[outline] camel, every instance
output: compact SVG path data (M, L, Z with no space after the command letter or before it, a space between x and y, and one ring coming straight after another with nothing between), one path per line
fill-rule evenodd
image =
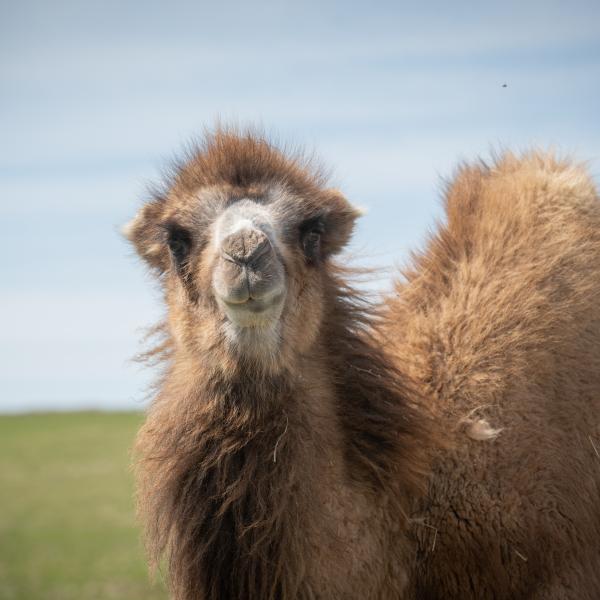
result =
M146 356L162 365L156 392L135 444L138 509L152 566L164 569L173 600L276 599L372 600L598 599L600 588L600 201L583 166L540 152L499 156L490 164L463 165L445 191L446 219L395 281L393 291L381 302L372 302L353 287L355 272L336 258L348 242L360 212L333 188L314 162L278 148L257 132L217 129L189 152L127 227L126 235L160 282L167 308L166 320L157 327L161 339Z

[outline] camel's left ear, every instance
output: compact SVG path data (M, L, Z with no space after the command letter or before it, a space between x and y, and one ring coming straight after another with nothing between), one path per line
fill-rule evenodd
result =
M134 246L140 257L147 261L150 266L161 272L165 271L168 265L168 257L165 246L164 239L164 229L159 225L162 220L163 212L163 207L161 202L149 202L142 207L134 218L122 228L122 233Z
M325 203L328 209L325 217L326 229L322 242L322 248L323 252L326 256L340 252L350 240L355 224L356 219L364 213L364 211L354 206L337 189L325 190L326 198Z

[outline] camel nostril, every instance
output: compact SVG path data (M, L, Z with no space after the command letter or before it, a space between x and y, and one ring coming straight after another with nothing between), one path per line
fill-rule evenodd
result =
M222 241L221 250L226 259L237 263L246 264L256 260L267 252L271 250L271 244L267 235L258 229L253 229L246 228L231 234Z

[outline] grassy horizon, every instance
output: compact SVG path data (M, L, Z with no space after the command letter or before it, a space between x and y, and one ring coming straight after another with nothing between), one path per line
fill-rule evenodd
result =
M68 413L40 413L0 416L0 600L164 600L168 596L161 582L151 583L146 566L139 528L135 520L130 452L135 433L143 418L141 413L72 412Z

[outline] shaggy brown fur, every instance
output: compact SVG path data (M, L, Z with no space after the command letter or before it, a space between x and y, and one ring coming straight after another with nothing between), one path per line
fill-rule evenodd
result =
M591 599L600 597L600 457L596 454L600 433L600 203L590 179L581 167L540 154L531 154L520 159L508 154L490 166L462 167L446 194L447 223L437 232L388 303L395 361L418 382L439 425L455 433L454 449L436 462L428 494L420 503L418 514L429 527L413 527L417 556L409 597L428 599ZM481 418L502 432L493 440L476 442L468 437Z
M408 380L395 369L374 339L372 308L344 283L344 272L329 259L349 237L356 213L338 193L326 189L309 168L287 158L259 138L218 132L178 171L171 189L145 206L128 233L140 252L161 273L169 307L167 339L160 349L167 361L166 374L137 442L140 513L146 524L149 551L156 564L165 555L173 597L177 599L375 598L392 588L398 596L405 582L402 529L406 526L407 496L422 484L426 453L426 419L418 414ZM276 202L285 219L295 223L294 231L318 211L327 210L319 262L304 260L295 234L288 232L285 258L289 290L283 317L283 333L278 354L265 362L228 347L220 328L224 321L210 293L210 244L201 241L183 274L176 268L165 244L165 227L175 219L201 237L210 237L210 222L221 209L240 198L261 198L275 188L285 189ZM206 188L213 196L203 199Z
M378 313L345 283L349 276L331 258L345 245L357 214L338 192L324 188L324 179L299 157L286 157L258 135L218 131L176 168L172 181L137 216L127 232L139 252L160 275L169 309L164 342L153 355L164 361L165 373L137 442L138 501L153 564L165 557L173 597L177 600L315 598L331 599L462 598L595 598L599 589L600 459L593 451L600 446L600 321L597 308L600 289L600 207L592 185L581 169L534 154L521 160L508 156L491 167L464 168L447 194L448 221L384 305L385 314ZM287 292L276 352L250 351L254 346L232 345L223 333L228 323L211 292L211 274L215 267L212 224L224 208L246 198L262 203L281 217ZM325 225L316 254L302 253L302 230L317 214ZM167 249L173 228L184 231L189 256L178 262L178 247Z

